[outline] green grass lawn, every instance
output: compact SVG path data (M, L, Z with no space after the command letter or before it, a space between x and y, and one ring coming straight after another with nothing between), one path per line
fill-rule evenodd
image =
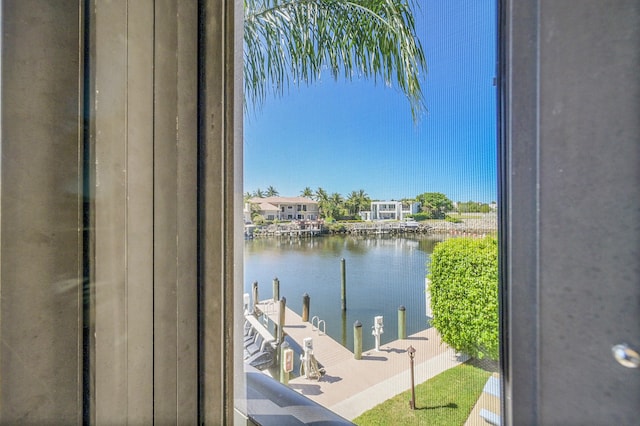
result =
M371 425L427 425L432 426L443 425L463 425L479 397L488 378L491 373L480 368L467 364L462 364L440 374L424 383L416 386L416 410L410 410L409 403L411 396L411 390L407 391L392 398L364 413L352 421L358 425L364 426Z

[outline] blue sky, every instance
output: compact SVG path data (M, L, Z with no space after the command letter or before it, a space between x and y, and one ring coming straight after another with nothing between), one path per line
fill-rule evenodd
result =
M416 16L417 31L426 55L428 70L422 81L428 110L418 123L413 123L408 101L398 89L368 80L336 81L328 75L312 86L292 89L281 98L269 98L260 111L245 114L244 133L244 193L274 186L282 196L298 196L304 187L322 187L329 193L337 192L346 197L353 190L364 189L373 200L412 198L424 192L442 192L454 201L497 201L496 121L496 87L492 85L496 72L496 12L493 0L423 0Z

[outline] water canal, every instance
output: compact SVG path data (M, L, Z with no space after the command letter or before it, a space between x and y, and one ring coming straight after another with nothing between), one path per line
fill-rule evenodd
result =
M371 332L374 316L384 315L384 333L381 339L382 344L398 339L397 317L400 304L406 307L407 336L428 328L425 301L425 280L429 257L436 243L443 240L444 236L424 236L398 237L380 236L374 237L330 236L302 239L285 239L271 238L245 241L244 277L245 281L244 291L250 294L253 281L259 282L259 299L272 298L272 281L276 276L280 282L280 295L287 299L287 306L300 315L302 311L302 297L305 292L311 297L310 318L316 316L325 321L327 334L353 351L353 324L358 319L363 325L363 351L374 348L374 340ZM347 311L343 314L341 307L341 258L346 260L347 300Z

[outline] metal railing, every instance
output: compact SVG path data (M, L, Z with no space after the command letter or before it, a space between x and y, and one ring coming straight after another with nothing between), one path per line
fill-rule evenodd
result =
M317 331L319 335L323 335L326 334L326 325L325 320L321 320L318 316L314 316L311 321L312 329L312 331ZM320 326L322 323L322 330L320 330Z

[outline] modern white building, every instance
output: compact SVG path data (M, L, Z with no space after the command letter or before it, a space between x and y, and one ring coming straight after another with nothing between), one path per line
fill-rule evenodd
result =
M404 203L400 201L375 201L371 203L371 210L360 212L361 217L365 220L404 220L409 215L418 213L420 208L420 203L416 202L408 203Z
M298 220L317 220L319 217L319 210L318 203L310 198L302 197L285 197L276 196L260 198L255 197L248 200L245 206L245 221L247 221L247 215L250 221L251 205L255 205L260 215L267 220L272 220L276 219L285 221Z

